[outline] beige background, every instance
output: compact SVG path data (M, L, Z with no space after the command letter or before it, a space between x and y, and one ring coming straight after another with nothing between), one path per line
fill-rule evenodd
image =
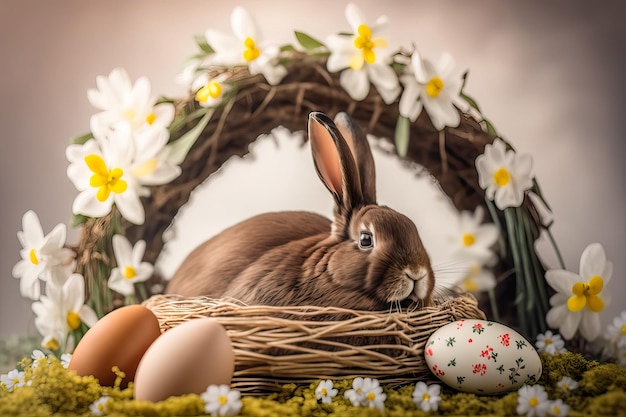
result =
M581 252L590 242L602 242L616 269L608 290L614 294L612 303L602 314L605 323L624 308L626 258L624 138L622 124L624 109L624 7L619 0L599 3L578 1L490 2L358 1L359 5L371 20L382 14L388 15L394 28L392 40L407 47L414 42L426 56L437 57L443 50L453 53L459 66L471 69L468 92L477 98L484 111L520 152L529 152L534 156L536 174L557 219L553 229L569 269L577 271ZM195 52L193 37L210 27L230 31L229 15L235 5L245 5L256 17L266 37L284 43L293 42L292 29L298 29L322 39L327 35L348 28L344 15L345 1L241 1L231 4L212 1L1 1L0 6L0 138L2 146L0 153L0 338L13 333L34 333L29 301L19 296L18 281L11 276L11 269L18 260L20 247L16 237L23 213L30 209L38 212L46 234L58 223L69 223L72 201L77 193L65 175L67 164L64 151L71 137L87 132L89 116L95 112L86 99L86 90L95 86L95 78L118 66L126 68L133 79L146 75L157 93L171 95L182 93L174 80L185 58ZM549 249L541 247L549 263L554 262ZM77 231L71 232L71 240L76 241Z

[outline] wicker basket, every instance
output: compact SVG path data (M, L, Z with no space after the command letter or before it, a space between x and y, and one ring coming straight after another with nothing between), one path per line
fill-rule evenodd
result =
M359 311L330 307L300 307L248 306L232 301L211 299L206 297L188 298L172 295L155 295L143 303L156 314L163 332L188 320L204 317L213 317L226 328L235 351L235 371L231 387L246 393L259 393L279 390L284 383L306 383L319 379L339 379L359 376L377 378L381 383L402 384L434 378L424 360L424 347L429 336L442 325L464 318L486 318L471 294L461 294L430 307L398 312L381 312ZM355 337L366 337L369 343L352 343Z

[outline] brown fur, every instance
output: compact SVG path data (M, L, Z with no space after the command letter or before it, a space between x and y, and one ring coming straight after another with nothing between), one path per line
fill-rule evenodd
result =
M424 305L430 304L434 281L431 265L414 223L405 216L389 208L376 204L375 173L371 151L364 135L345 114L340 114L334 122L320 113L313 113L309 120L309 138L318 174L335 199L334 222L309 212L285 212L261 214L231 227L194 250L180 267L168 286L167 292L189 296L206 295L217 298L231 297L248 304L333 306L361 310L383 310L417 301ZM374 248L359 247L360 234L364 232L371 233L374 241Z

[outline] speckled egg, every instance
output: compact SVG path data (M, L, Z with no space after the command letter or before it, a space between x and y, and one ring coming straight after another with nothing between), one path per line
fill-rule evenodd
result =
M425 348L425 360L430 370L443 382L449 386L460 391L477 394L492 395L519 389L523 384L536 382L542 374L541 359L531 343L514 330L502 324L491 321L472 319L464 319L444 325L433 333L427 341Z
M209 385L229 385L234 372L234 351L226 330L217 320L210 318L197 318L185 322L164 332L150 347L143 356L137 369L134 382L134 393L135 399L156 402L161 401L171 396L176 396L193 393L199 394L205 391Z

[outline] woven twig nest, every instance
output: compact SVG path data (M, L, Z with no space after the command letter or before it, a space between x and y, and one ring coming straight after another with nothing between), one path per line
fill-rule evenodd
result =
M217 300L203 297L187 298L174 295L155 295L144 303L158 318L163 331L195 318L212 317L226 328L235 352L235 372L231 386L245 393L279 390L282 384L291 383L301 384L320 379L339 379L359 376L377 378L381 383L402 384L434 378L424 362L424 347L429 336L439 327L462 318L485 318L474 296L462 294L457 297L438 302L435 306L399 312L382 312L358 311L333 307L306 307L246 306L231 300ZM354 344L355 338L368 342Z
M157 316L164 330L195 317L208 316L217 318L228 330L236 350L237 364L234 386L243 390L274 389L278 383L345 376L374 376L385 382L405 382L410 379L430 377L422 354L425 341L436 328L460 318L477 318L492 317L488 297L477 299L470 295L462 295L431 307L413 311L375 313L341 310L348 318L339 322L319 320L319 316L337 308L246 306L222 300L194 299L148 294L144 302ZM288 73L279 85L269 85L261 75L251 75L246 68L222 69L229 77L224 81L232 84L234 93L216 109L182 164L182 174L171 183L151 188L151 195L143 199L147 222L133 226L113 213L104 218L86 220L82 239L77 248L79 262L78 269L88 280L112 267L111 247L98 238L114 229L132 241L145 240L147 244L144 260L154 263L164 246L163 235L194 189L232 157L247 155L249 146L260 136L281 125L292 131L304 131L310 111L321 111L333 118L338 111L346 111L364 131L389 142L389 148L394 149L394 133L398 119L398 101L386 105L373 87L365 100L354 101L340 85L338 74L328 74L324 58L293 52L285 62ZM495 138L487 132L482 121L461 112L460 126L437 131L424 110L416 121L410 124L410 140L406 156L402 158L410 168L429 171L458 210L474 210L478 205L487 207L483 189L479 186L475 160ZM510 325L516 326L516 286L513 271L515 267L511 250L506 250L510 230L503 227L500 248L496 248L500 260L493 270L499 278L494 299L501 300L500 320ZM392 337L397 355L390 356L371 346L352 346L336 342L330 352L325 340L354 333L375 335L381 333ZM198 125L200 105L191 96L177 102L177 128L171 130L171 140L175 141ZM530 220L528 240L531 246L542 227L532 200L526 198L521 208ZM495 222L504 223L504 213L490 210ZM271 348L282 348L281 355L272 355ZM541 276L544 271L537 268L533 273ZM316 342L319 348L311 350L311 342ZM90 288L105 285L92 282ZM296 342L306 342L300 347Z

